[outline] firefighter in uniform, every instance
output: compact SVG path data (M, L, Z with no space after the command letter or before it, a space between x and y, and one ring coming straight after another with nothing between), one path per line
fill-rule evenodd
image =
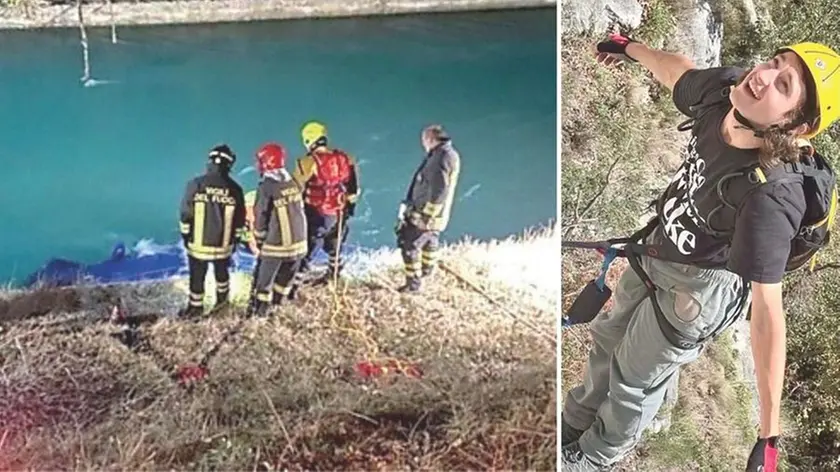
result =
M237 157L227 145L222 144L213 148L209 153L206 173L188 182L180 206L180 230L188 257L189 277L189 302L187 308L181 311L181 316L189 317L203 314L204 285L209 263L213 264L216 286L216 309L229 301L229 265L237 240L247 245L247 231L245 219L245 206L242 187L229 175Z
M414 175L405 199L400 205L396 226L397 244L401 250L407 282L398 290L402 292L417 292L421 285L421 277L432 274L435 266L440 234L448 226L452 202L460 171L460 156L452 144L450 137L440 125L430 125L421 132L421 144L426 152L426 156Z
M341 272L340 247L346 239L348 232L347 220L354 215L357 199L359 194L358 169L354 158L341 150L328 148L326 127L319 122L311 121L302 126L301 137L307 155L298 159L293 177L304 191L304 199L308 228L308 251L301 268L304 272L309 269L309 264L318 244L321 243L329 258L329 271L318 283L324 283L337 272Z
M303 206L303 196L300 188L285 168L286 150L277 143L269 143L262 146L256 154L257 168L261 177L256 193L254 209L254 236L257 248L258 262L252 299L249 308L249 314L264 315L271 305L280 305L284 298L291 298L292 288L299 283L298 273L300 264L307 252L307 224Z

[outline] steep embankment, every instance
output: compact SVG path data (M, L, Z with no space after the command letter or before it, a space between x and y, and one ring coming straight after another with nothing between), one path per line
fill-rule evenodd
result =
M554 470L556 453L556 347L554 343L556 287L559 247L552 230L513 240L490 243L468 242L444 248L441 259L455 274L442 270L427 282L422 295L400 295L392 289L403 281L400 256L388 250L367 259L365 275L336 287L307 287L296 304L283 307L272 318L244 320L241 333L230 337L208 361L209 376L187 389L170 379L168 368L200 360L239 321L249 282L247 275L234 277L234 309L194 323L156 315L179 308L186 300L185 281L6 294L0 312L4 325L0 342L0 469L115 468L131 470L195 469L264 470L327 468L400 469L419 467L440 470L472 468ZM145 318L139 339L127 340L124 329L102 320L120 302L131 316ZM364 377L359 361L397 359L406 366L405 375L392 371L378 377Z
M605 30L618 21L630 27L632 36L653 46L688 54L702 67L720 64L721 25L709 2L692 0L637 2L631 0L610 2L600 10L584 2L564 1L564 30L562 58L562 213L563 239L590 240L629 235L647 219L643 214L648 203L657 196L681 161L680 151L688 136L675 130L682 118L673 105L671 95L636 64L610 69L594 62L594 45L604 37ZM652 471L727 470L744 466L755 437L755 405L748 375L751 361L744 335L749 333L744 322L729 331L706 350L699 360L682 370L678 391L671 393L652 430L645 431L643 443L621 463L619 469ZM581 381L591 340L585 325L564 330L562 337L562 395ZM563 259L563 309L567 309L585 284L596 275L601 259L588 251L565 251ZM626 265L619 259L608 274L608 282L613 289Z

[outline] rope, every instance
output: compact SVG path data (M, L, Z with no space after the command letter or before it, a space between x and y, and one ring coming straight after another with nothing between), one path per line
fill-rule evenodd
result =
M543 330L533 324L529 321L512 312L509 308L502 304L492 297L483 289L450 267L445 263L441 261L439 266L452 275L469 286L473 290L483 296L493 304L502 309L507 315L520 322L540 336L551 341L551 343L556 345L557 341L555 336L546 334Z
M602 264L601 271L597 279L596 278L596 283L601 291L603 291L606 283L606 276L612 263L617 256L618 252L616 248L611 248L604 252L604 260Z
M367 351L365 355L365 361L371 365L381 364L382 373L387 373L387 364L392 365L396 371L409 375L416 376L417 372L409 374L406 365L412 363L402 361L393 357L380 355L381 350L376 340L362 329L351 313L347 311L346 323L342 325L337 322L341 309L347 301L347 291L350 284L345 284L340 294L337 289L339 258L343 242L344 207L343 205L338 218L338 240L335 263L333 269L333 283L331 289L333 300L333 307L330 318L330 326L337 331L346 333L359 339Z

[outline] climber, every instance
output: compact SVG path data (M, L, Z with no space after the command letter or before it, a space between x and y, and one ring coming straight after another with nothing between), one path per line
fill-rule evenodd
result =
M604 470L630 452L658 412L669 384L675 380L680 367L698 359L703 347L749 310L760 409L758 435L745 470L775 472L785 360L785 327L781 283L805 214L810 202L834 191L831 177L821 170L825 184L820 191L804 190L802 168L811 161L799 143L824 131L839 117L840 59L835 52L822 44L802 43L780 48L770 58L747 71L733 67L697 68L687 56L653 49L618 33L597 45L599 62L612 63L617 60L635 62L649 70L657 81L672 91L674 104L692 123L683 163L656 204L657 214L643 243L656 248L631 260L641 269L624 271L615 291L615 303L611 310L598 313L589 326L594 339L584 379L566 395L561 418L561 470L572 472ZM752 171L720 188L720 179L740 173L746 168Z
M307 223L303 208L303 200L301 189L285 168L286 152L282 146L276 143L267 143L260 147L256 154L256 166L260 176L260 182L256 191L254 210L254 236L258 258L258 264L248 314L261 316L265 315L270 305L280 305L284 299L292 298L292 288L297 286L299 282L298 272L300 264L307 251Z
M429 125L421 131L421 144L425 152L424 159L414 174L408 189L406 198L400 203L395 231L397 235L397 244L401 250L407 282L398 289L402 292L417 292L421 285L421 277L431 275L435 267L440 233L446 229L449 221L452 203L460 171L460 156L446 131L439 125Z
M242 187L229 175L237 157L227 145L222 144L213 148L209 153L206 173L188 181L180 206L180 230L188 257L189 277L189 304L179 314L185 318L203 314L203 303L205 279L209 263L213 264L216 286L216 303L214 309L223 307L229 300L229 266L237 240L247 245L247 231L245 219L245 206Z
M308 251L301 267L301 271L308 271L312 257L318 244L322 244L329 258L329 271L316 284L326 283L334 274L342 272L340 249L348 234L348 219L354 215L359 192L358 169L354 158L341 150L328 148L327 129L323 124L311 120L302 127L301 135L306 154L298 160L293 177L303 189L308 231Z

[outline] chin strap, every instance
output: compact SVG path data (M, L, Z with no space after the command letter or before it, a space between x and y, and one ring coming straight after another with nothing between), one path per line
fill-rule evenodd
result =
M736 109L734 109L734 118L743 126L735 126L738 128L752 130L755 137L763 139L766 136L767 132L773 129L780 129L778 125L774 125L766 129L760 129L757 127L745 117Z
M789 132L801 124L808 122L805 119L801 119L797 122L792 122L783 127L778 125L772 125L769 127L764 129L760 129L757 127L745 117L736 109L733 108L735 119L743 126L735 126L738 128L752 130L754 135L758 138L764 138L768 132L775 130L779 130L785 133Z

